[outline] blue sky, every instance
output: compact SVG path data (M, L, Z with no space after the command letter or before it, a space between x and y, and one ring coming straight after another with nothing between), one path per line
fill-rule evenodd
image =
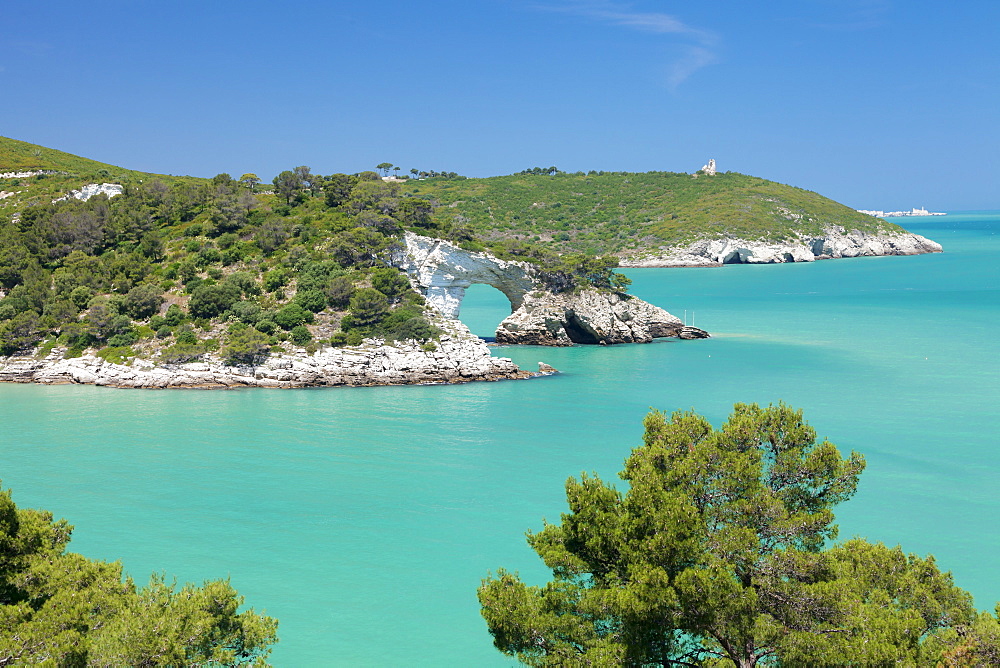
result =
M858 208L1000 209L1000 51L997 47L998 0L815 0L748 2L533 0L335 2L148 2L141 0L50 1L19 4L5 13L0 32L0 134L126 167L172 174L256 173L265 179L302 163L321 173L356 172L386 161L403 167L488 176L553 164L564 170L693 171L713 156L721 169L743 172L813 190Z

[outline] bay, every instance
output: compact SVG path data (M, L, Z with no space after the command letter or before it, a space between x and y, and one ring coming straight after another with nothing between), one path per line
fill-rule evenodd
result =
M987 609L1000 597L1000 574L996 570L1000 415L1000 266L1000 212L959 212L943 217L905 220L905 227L943 243L946 252L931 255L705 269L631 270L632 292L713 333L711 340L610 347L534 348L499 347L494 351L530 369L543 360L563 372L556 376L520 381L443 386L267 391L132 391L89 387L0 385L0 476L22 506L47 508L77 526L71 548L90 557L121 561L139 581L156 569L185 582L228 576L250 604L279 618L281 639L272 657L275 665L512 665L494 649L479 614L474 591L487 571L503 566L538 584L548 575L523 536L564 511L564 479L588 470L613 480L624 458L641 440L641 419L651 407L668 411L694 408L719 425L735 402L789 402L840 449L861 451L869 461L857 497L837 509L842 538L860 535L935 557ZM463 305L462 317L477 333L488 336L510 308L499 291L475 285Z

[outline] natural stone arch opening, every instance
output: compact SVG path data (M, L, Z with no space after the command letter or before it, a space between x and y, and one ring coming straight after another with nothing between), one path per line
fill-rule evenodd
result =
M514 312L510 299L498 289L486 283L475 283L466 288L461 304L459 318L473 333L482 338L491 339L495 337L497 329L502 321Z
M449 318L458 318L466 289L475 284L491 285L505 295L510 303L511 314L523 304L525 294L537 287L532 266L527 263L501 260L487 253L468 251L446 241L421 236L408 232L404 236L405 250L397 259L397 265L409 275L415 288L425 296L428 302Z

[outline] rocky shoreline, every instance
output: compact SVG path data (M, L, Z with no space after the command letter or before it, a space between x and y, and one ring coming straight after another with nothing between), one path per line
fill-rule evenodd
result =
M474 283L487 283L502 291L511 301L512 313L497 329L497 343L551 346L590 344L648 343L655 338L674 337L683 339L708 338L708 332L685 325L665 310L628 294L591 288L558 293L548 290L532 264L504 261L484 252L466 251L449 242L407 233L396 265L409 276L412 287L427 299L429 317L443 332L434 342L364 340L361 345L346 347L323 346L311 353L303 348L274 353L258 364L229 366L217 354L205 353L199 361L182 364L161 363L158 349L148 350L117 364L90 353L67 359L65 347L0 358L0 382L59 384L75 383L122 388L228 388L251 387L286 388L454 383L528 378L557 372L540 361L538 373L522 370L508 358L493 357L487 344L457 319L465 288Z
M762 264L792 262L811 262L816 260L870 256L910 255L942 252L941 245L922 236L906 232L869 233L837 227L827 229L818 236L802 235L795 239L775 241L730 238L702 239L681 247L667 247L621 258L620 266L624 268L707 267L716 267L728 264Z
M493 357L488 346L460 323L454 323L436 344L436 350L426 350L415 341L389 343L379 340L367 340L360 346L339 348L327 347L309 355L305 350L273 355L257 365L229 366L209 356L202 362L172 365L136 358L128 364L115 364L90 354L64 360L64 349L56 348L40 359L34 355L0 358L0 382L55 384L77 383L120 388L143 388L147 389L190 388L216 389L250 387L287 388L421 384L444 384L529 378L557 372L541 362L537 373L522 370L508 358Z

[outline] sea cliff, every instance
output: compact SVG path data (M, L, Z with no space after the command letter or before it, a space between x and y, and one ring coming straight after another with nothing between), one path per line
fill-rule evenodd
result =
M819 235L802 235L778 241L741 239L725 237L699 240L686 245L668 246L623 257L620 263L622 267L659 267L720 266L726 264L763 264L793 262L809 262L821 259L844 258L872 256L911 255L942 252L942 245L914 233L889 231L871 232L848 230L843 227L828 227Z

